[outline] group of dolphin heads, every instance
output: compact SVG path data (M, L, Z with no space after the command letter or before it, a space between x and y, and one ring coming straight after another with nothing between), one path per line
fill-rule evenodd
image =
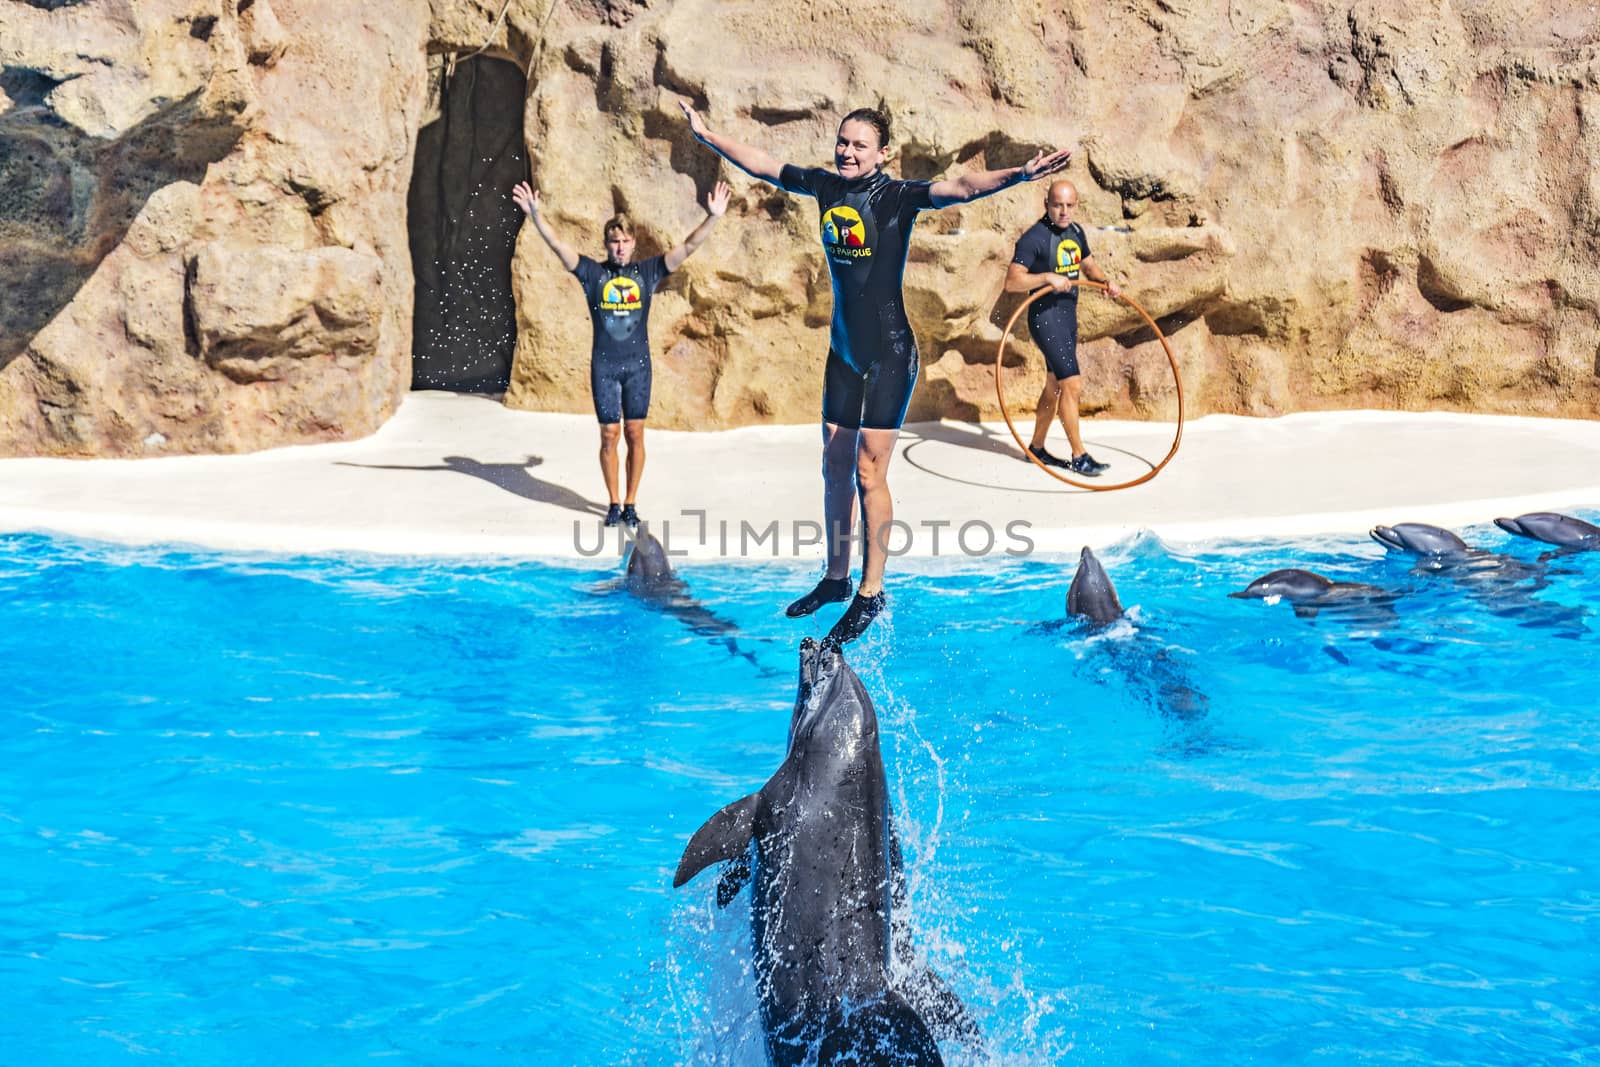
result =
M1450 530L1424 523L1402 523L1391 526L1376 526L1369 532L1372 539L1392 551L1420 556L1435 571L1448 571L1460 578L1475 573L1516 581L1535 573L1525 565L1508 557L1473 548ZM1321 609L1364 605L1386 607L1401 594L1363 583L1336 581L1310 570L1290 568L1271 572L1251 582L1246 589L1229 596L1250 599L1279 598L1293 605L1297 615L1313 616ZM1600 550L1600 527L1575 517L1552 512L1533 512L1514 518L1495 518L1495 524L1509 533L1557 546L1564 551Z
M800 647L799 681L785 759L763 788L722 808L694 833L677 868L673 887L681 887L712 864L725 864L717 888L718 905L726 908L749 883L752 942L761 1020L769 1059L777 1067L805 1064L904 1067L942 1064L938 1039L957 1040L972 1048L982 1043L978 1028L960 1000L932 970L919 963L909 941L908 924L892 917L904 904L905 882L880 750L877 715L865 687L837 649L824 648L808 637Z

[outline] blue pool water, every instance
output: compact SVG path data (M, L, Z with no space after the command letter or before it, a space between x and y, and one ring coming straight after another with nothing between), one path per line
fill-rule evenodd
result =
M615 563L584 569L530 563L247 558L0 536L0 1061L34 1065L163 1059L180 1063L759 1064L745 895L719 913L709 875L676 892L669 882L687 835L719 806L759 786L782 760L798 638L827 624L784 620L778 607L813 574L797 564L703 564L683 571L696 597L742 632L735 649L617 591ZM952 1064L1337 1063L1493 1064L1594 1063L1600 1056L1600 552L1551 561L1543 585L1517 571L1468 579L1419 572L1363 539L1174 552L1145 537L1101 554L1135 620L1096 637L1058 624L1074 559L902 563L893 577L894 611L850 656L877 701L891 786L908 851L916 941L981 1018L987 1053L948 1051ZM1289 564L1408 591L1389 616L1300 619L1287 606L1226 598L1262 572ZM1532 563L1542 548L1485 526L1467 540Z

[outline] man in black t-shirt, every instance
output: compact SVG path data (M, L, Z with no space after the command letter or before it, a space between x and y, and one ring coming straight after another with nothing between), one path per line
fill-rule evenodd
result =
M1069 180L1053 181L1045 197L1045 214L1017 242L1004 287L1007 292L1027 293L1045 286L1055 290L1029 306L1028 324L1031 336L1044 353L1048 375L1037 406L1035 427L1029 451L1041 462L1090 476L1099 476L1110 465L1098 462L1086 452L1079 431L1079 405L1082 385L1076 353L1078 289L1073 283L1081 277L1106 285L1109 295L1119 297L1120 290L1094 261L1084 229L1072 218L1078 204L1078 192ZM1048 452L1044 444L1053 418L1058 416L1069 441L1071 460L1065 460Z
M525 181L514 188L512 198L529 216L544 241L582 285L592 321L591 384L594 406L601 433L600 462L610 501L604 525L638 524L635 500L645 461L644 432L650 397L652 373L647 323L654 290L700 246L728 207L729 187L719 181L707 198L707 218L679 245L664 254L638 262L631 261L636 242L627 216L617 215L606 223L603 233L608 258L602 263L576 253L557 237L540 211L539 196ZM627 439L627 495L619 500L617 443L620 435Z

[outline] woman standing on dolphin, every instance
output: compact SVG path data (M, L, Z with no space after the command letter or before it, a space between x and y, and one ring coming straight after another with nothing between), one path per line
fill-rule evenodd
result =
M919 370L919 356L903 303L902 280L911 228L918 212L968 202L1064 169L1071 151L1039 152L1025 165L930 182L892 180L881 170L889 155L889 121L872 108L853 111L841 121L834 148L835 171L786 165L767 152L710 130L695 110L680 102L695 137L745 173L790 192L815 197L821 210L821 237L834 288L834 306L822 401L824 499L827 571L814 589L788 606L789 617L809 616L824 604L850 598L849 546L858 496L864 525L862 580L852 603L824 640L835 648L858 637L886 605L882 584L893 505L885 476Z

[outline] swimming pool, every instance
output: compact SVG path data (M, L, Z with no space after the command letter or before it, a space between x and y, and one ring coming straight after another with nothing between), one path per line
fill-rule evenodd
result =
M784 620L780 604L813 573L794 565L703 565L683 571L696 597L739 634L652 610L616 588L616 570L519 562L241 557L18 536L0 537L0 703L6 709L0 779L0 1042L9 1063L118 1062L159 1054L180 1062L340 1063L383 1056L410 1063L751 1064L763 1055L748 967L747 894L719 913L708 877L674 893L670 877L688 834L721 805L760 785L783 757L798 639L827 627ZM1421 572L1362 538L1175 551L1146 536L1100 554L1135 620L1096 637L1058 624L1075 560L900 561L891 613L849 656L877 702L891 787L909 855L916 941L979 1015L989 1044L983 1057L946 1049L952 1063L1581 1063L1600 1056L1600 737L1595 696L1600 644L1600 552L1552 561L1543 588L1519 576L1500 587ZM1226 598L1262 572L1291 564L1406 591L1390 616L1300 619L1287 606ZM1466 540L1532 563L1544 548L1482 526Z

